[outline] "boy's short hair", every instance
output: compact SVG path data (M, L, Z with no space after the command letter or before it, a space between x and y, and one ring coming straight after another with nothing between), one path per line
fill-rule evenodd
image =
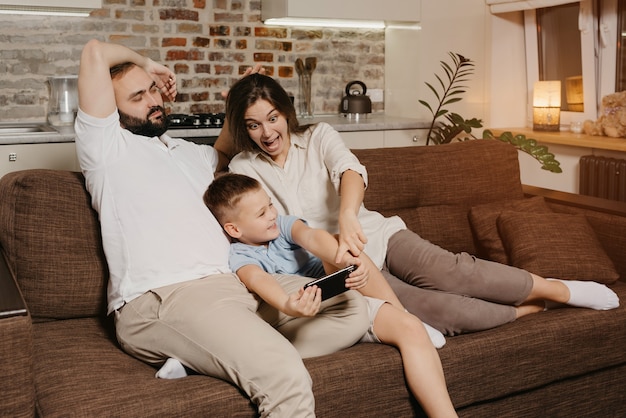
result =
M263 186L255 179L246 175L231 173L225 173L216 177L204 193L203 200L205 204L211 211L218 221L222 226L229 221L243 195L249 192L258 190Z

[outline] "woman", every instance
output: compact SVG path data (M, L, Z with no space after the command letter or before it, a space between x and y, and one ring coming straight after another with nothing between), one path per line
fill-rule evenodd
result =
M407 229L400 217L385 218L377 212L368 211L362 203L367 177L366 170L345 146L338 133L326 123L300 127L293 105L287 94L277 82L268 76L255 74L238 81L229 92L226 111L232 143L223 135L214 146L226 154L240 153L230 162L230 170L256 178L264 184L279 212L305 218L313 228L325 229L339 236L338 260L346 250L356 256L364 250L382 271L388 281L402 288L402 300L411 301L406 309L447 335L488 329L545 309L546 301L601 310L612 309L620 305L616 294L605 286L594 282L548 280L517 268L475 258L465 253L453 254L423 239Z

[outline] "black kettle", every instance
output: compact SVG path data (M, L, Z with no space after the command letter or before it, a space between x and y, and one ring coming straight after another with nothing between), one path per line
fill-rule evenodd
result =
M345 89L346 95L342 98L340 106L340 112L346 114L362 114L371 113L372 106L370 97L366 95L367 88L363 82L356 80L348 83ZM351 90L352 85L359 85L363 91L355 90Z

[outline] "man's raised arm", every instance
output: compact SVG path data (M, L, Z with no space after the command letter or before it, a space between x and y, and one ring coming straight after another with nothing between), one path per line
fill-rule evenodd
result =
M111 114L116 108L116 100L109 70L112 66L127 62L131 62L146 70L156 83L157 87L170 99L174 100L176 93L175 74L165 66L158 64L134 51L124 46L120 45L102 42L94 39L88 42L83 49L81 56L78 81L79 106L81 110L92 116L103 118Z

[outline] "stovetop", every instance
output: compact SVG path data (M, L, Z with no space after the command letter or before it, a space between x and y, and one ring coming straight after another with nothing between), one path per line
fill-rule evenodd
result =
M222 128L224 123L225 113L202 113L200 114L192 114L188 115L184 114L172 114L168 115L170 129L208 128Z

